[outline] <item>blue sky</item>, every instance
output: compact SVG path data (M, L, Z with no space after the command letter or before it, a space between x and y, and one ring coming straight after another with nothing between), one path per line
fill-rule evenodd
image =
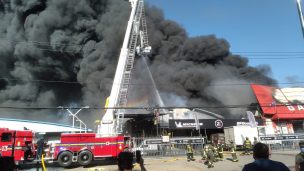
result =
M187 30L188 36L194 36L214 34L216 37L226 39L230 44L232 52L249 58L249 66L270 65L272 72L270 76L274 78L279 82L281 87L304 86L304 41L300 26L300 22L296 6L296 0L146 0L149 5L154 5L163 9L166 19L174 20ZM291 82L297 82L297 84L286 84Z

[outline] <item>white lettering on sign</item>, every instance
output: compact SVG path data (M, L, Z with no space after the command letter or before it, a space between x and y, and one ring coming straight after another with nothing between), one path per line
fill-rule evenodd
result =
M215 126L218 128L222 128L223 126L223 122L220 120L216 120L215 122Z
M175 124L177 128L190 127L195 127L196 125L196 123L192 123L191 121L191 123L187 122L184 123L175 121ZM203 123L199 123L200 126L203 126Z
M298 111L304 110L304 106L302 105L298 105L295 107L288 104L286 104L286 107L291 111L300 110Z
M2 146L2 151L7 151L7 146Z
M287 107L290 111L294 111L296 109L292 106L287 105Z
M250 126L250 123L248 122L237 122L237 126L243 126L241 125L246 126ZM258 124L258 122L254 122L256 123L257 126Z
M298 105L298 110L304 110L304 107L302 105Z

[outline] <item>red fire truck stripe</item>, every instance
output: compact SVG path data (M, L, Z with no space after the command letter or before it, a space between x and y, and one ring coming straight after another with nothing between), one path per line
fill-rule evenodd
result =
M11 148L13 147L9 146L5 149L7 150L2 150L0 147L0 151L11 151L13 149ZM19 150L22 149L22 146L17 146L16 145L15 150Z
M123 144L123 142L103 142L99 143L82 143L84 144L73 143L61 144L63 143L59 144L54 145L56 146L88 146L103 145L110 145Z

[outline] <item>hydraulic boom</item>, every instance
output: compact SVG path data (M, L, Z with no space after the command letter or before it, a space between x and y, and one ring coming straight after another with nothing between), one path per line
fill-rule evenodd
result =
M106 112L102 118L100 127L98 133L104 136L119 134L123 133L123 125L125 109L127 101L128 90L131 78L131 73L134 64L134 60L136 53L141 56L147 55L151 52L151 48L148 44L147 26L146 25L144 6L144 0L129 0L132 8L125 35L118 62L108 104L108 108ZM138 46L138 38L140 43Z

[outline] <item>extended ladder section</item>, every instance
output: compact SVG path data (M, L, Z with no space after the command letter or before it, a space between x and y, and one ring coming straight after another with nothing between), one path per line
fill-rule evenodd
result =
M126 107L127 103L127 98L129 85L131 80L131 72L133 68L136 49L138 37L140 32L139 30L141 21L143 21L142 17L144 10L144 4L143 0L139 0L138 3L134 18L133 25L129 42L128 47L128 52L127 57L124 68L121 85L118 96L117 105L117 106L122 107ZM125 111L125 109L119 109L116 114L116 132L118 133L122 133L123 131L123 123ZM146 27L145 29L146 34L147 33L147 29ZM146 40L148 40L148 38L146 35ZM145 28L146 24L145 22Z
M142 35L143 43L142 48L144 48L149 47L148 34L147 29L147 25L146 20L144 7L142 7L141 14L141 27Z

